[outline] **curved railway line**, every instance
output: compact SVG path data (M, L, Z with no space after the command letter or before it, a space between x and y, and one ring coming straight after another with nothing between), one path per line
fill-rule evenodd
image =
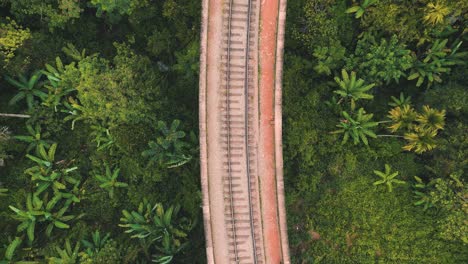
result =
M282 181L281 131L281 103L280 99L281 87L281 70L285 4L285 0L203 0L202 35L200 77L200 134L201 166L204 220L208 263L289 263ZM273 57L274 67L263 67ZM265 115L261 110L266 107ZM276 17L271 16L276 11Z

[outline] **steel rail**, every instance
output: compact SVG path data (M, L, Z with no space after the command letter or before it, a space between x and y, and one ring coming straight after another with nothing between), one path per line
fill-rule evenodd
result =
M249 99L249 68L250 38L250 34L252 2L251 0L248 0L248 4L247 15L248 15L246 28L247 34L246 40L245 65L244 85L245 99L245 132L246 165L248 192L249 209L250 227L252 239L254 263L257 263L257 259L255 229L254 223L252 203L251 176L250 170L249 145Z
M236 228L234 208L234 204L232 188L232 170L231 166L230 133L230 112L229 97L230 75L230 59L231 33L231 24L233 0L229 0L229 9L228 26L227 49L227 55L226 59L227 63L226 76L226 118L227 126L226 124L227 132L227 161L228 169L229 187L230 205L231 221L233 236L233 241L235 260L236 263L239 263L239 259L237 245Z

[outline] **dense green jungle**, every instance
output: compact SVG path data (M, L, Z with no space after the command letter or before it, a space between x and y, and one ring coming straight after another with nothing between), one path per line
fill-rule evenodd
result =
M199 174L198 123L198 80L201 0L0 0L0 263L206 263L205 255ZM468 263L468 187L466 171L468 164L467 114L468 0L288 0L288 7L283 84L283 133L286 198L291 256L293 263Z

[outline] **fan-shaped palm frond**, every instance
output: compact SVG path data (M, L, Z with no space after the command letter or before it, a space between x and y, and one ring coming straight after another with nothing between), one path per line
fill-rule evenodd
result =
M436 109L430 108L429 106L425 105L423 108L422 113L417 115L416 119L420 124L422 126L427 129L431 129L436 130L443 129L443 128L445 124L445 110L440 111Z
M391 132L395 132L399 130L400 129L411 129L414 127L417 114L415 110L411 107L408 105L404 105L403 107L397 106L390 110L389 113L388 117L393 121L392 125L387 128L389 128Z
M418 154L434 149L436 146L435 139L434 139L437 134L437 130L432 129L428 129L418 126L414 128L414 132L407 133L403 136L408 142L402 149L409 151L413 151Z

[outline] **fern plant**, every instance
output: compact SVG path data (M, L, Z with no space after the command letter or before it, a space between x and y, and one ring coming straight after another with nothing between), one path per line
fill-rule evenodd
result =
M373 183L374 187L379 185L384 184L386 185L389 192L393 192L393 184L404 184L407 182L400 180L396 179L399 173L398 171L394 172L391 172L391 168L389 164L385 164L385 170L384 172L375 170L373 171L374 173L375 174L381 178L381 180L379 180Z

